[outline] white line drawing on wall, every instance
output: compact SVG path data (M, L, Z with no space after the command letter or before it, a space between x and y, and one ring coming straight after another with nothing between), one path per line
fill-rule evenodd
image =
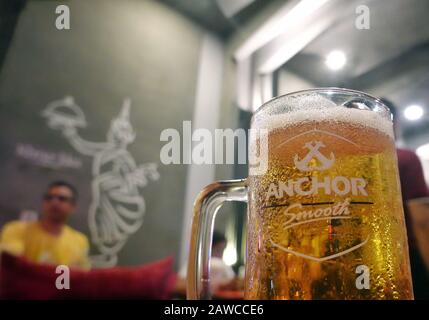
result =
M42 112L42 116L46 118L48 126L55 130L60 130L75 150L82 154L93 158L92 171L92 201L89 208L88 217L88 223L91 235L91 240L99 252L90 258L94 267L109 267L117 264L117 255L126 243L129 237L141 227L145 210L145 201L140 193L140 189L146 186L149 182L159 180L159 175L156 163L148 163L137 165L133 157L126 148L136 139L136 134L129 120L130 107L131 103L130 99L125 99L124 103L119 115L112 120L107 136L106 142L92 142L85 140L78 134L77 129L86 127L87 123L83 111L74 101L73 97L67 97L63 99L51 102Z

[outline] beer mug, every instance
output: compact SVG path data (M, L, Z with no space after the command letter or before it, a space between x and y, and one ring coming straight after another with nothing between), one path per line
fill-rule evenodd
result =
M195 202L188 268L188 299L210 299L210 261L213 226L216 213L224 201L242 201L248 203L247 220L247 241L244 297L250 299L413 299L412 285L405 222L403 210L391 113L379 100L366 94L352 90L332 88L321 88L297 92L278 97L264 104L252 117L249 139L249 173L247 179L216 182L208 186L200 193Z

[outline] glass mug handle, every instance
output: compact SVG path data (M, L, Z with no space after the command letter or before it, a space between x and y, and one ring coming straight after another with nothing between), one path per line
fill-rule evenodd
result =
M224 202L229 201L234 201L247 202L248 194L247 179L234 180L220 181L211 184L204 188L198 195L194 204L190 246L187 277L187 299L195 300L198 299L211 299L210 284L210 264L212 240L214 222L216 214Z

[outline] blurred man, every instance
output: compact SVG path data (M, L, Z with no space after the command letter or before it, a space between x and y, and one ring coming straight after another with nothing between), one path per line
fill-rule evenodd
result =
M235 279L235 274L232 268L226 264L223 260L223 254L226 247L227 242L225 236L221 233L215 230L213 233L212 252L210 262L210 289L212 293L216 293L220 288L228 288L228 286L233 284L233 280ZM176 286L176 293L185 294L186 288L187 264L181 268L178 275L179 275Z
M226 248L227 241L224 235L220 232L214 231L213 237L212 248L211 269L210 271L212 284L213 288L213 292L222 287L229 285L234 278L235 278L235 274L231 267L226 264L223 260L223 254Z
M410 260L412 272L414 292L416 299L429 299L429 274L421 255L417 245L412 225L411 217L407 206L407 202L412 199L425 197L429 197L429 192L425 182L422 166L418 157L413 151L400 148L397 148L398 162L402 194L407 230L409 246ZM393 117L395 136L398 140L400 129L396 108L392 102L384 98L381 101L390 108Z
M43 198L42 211L42 216L40 220L35 222L23 221L16 221L8 223L4 226L0 236L0 249L16 255L21 256L35 263L43 263L57 265L66 265L70 267L75 267L87 269L90 267L88 256L89 246L88 240L86 236L66 225L68 218L74 213L76 208L77 194L75 187L68 183L62 181L58 181L50 184Z

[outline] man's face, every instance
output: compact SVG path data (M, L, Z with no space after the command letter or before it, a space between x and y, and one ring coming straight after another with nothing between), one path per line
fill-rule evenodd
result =
M42 208L44 217L52 221L59 223L61 222L64 223L68 218L75 210L75 200L72 191L68 188L64 186L56 186L58 187L53 187L48 190L44 197Z
M215 257L222 258L223 256L224 251L226 247L226 242L223 241L218 243L214 245L213 244L212 251L212 256Z

